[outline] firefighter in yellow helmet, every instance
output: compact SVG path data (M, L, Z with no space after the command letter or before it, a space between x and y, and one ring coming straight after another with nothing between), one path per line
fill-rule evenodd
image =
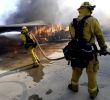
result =
M97 19L91 15L95 7L95 5L92 6L89 2L84 2L78 9L79 14L77 18L76 17L77 21L79 21L86 16L90 16L86 21L83 28L83 38L87 41L91 40L90 41L90 43L96 44L95 43L95 36L97 40L101 51L101 54L106 55L106 50L107 46L106 46L105 42L101 28L101 27ZM86 71L88 78L88 91L91 99L94 99L97 95L99 91L96 78L96 75L99 68L99 62L97 58L97 55L94 55L94 58L90 61L89 62L87 66L84 67L86 67ZM76 66L72 66L72 71L73 69L72 75L71 82L68 86L68 88L74 92L78 92L79 84L79 80L81 75L84 68L80 68ZM69 31L72 39L74 39L76 33L75 32L75 28L72 24L72 22L69 26Z
M31 55L33 62L33 66L34 66L38 67L40 62L40 61L37 55L36 54L36 49L35 51L36 47L36 43L31 34L28 30L29 29L25 26L23 26L21 30L20 39L23 43L25 48L26 49L27 49L29 54Z

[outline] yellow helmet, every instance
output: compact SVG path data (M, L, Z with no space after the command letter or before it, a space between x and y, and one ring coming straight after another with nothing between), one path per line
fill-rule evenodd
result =
M25 26L23 26L21 30L21 33L28 33L28 28Z
M80 7L79 9L84 8L88 8L90 10L95 10L93 9L97 6L93 5L92 5L88 2L83 2Z

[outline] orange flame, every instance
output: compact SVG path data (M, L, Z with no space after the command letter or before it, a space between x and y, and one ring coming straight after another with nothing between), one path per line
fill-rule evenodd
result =
M58 25L53 25L49 26L49 25L38 26L34 27L33 32L35 34L40 34L47 33L49 35L52 33L62 31L60 30L68 31L69 29L68 25L67 27L66 27L60 24L56 24Z
M62 31L62 30L66 32L69 31L69 27L67 26L65 26L61 24L56 24L58 25L47 25L37 26L36 25L32 31L33 34L37 34L36 35L39 40L40 41L44 41L42 42L47 41L48 41L48 37L53 35L55 33Z

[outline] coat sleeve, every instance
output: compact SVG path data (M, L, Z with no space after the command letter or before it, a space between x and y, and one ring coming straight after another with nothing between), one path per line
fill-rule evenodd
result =
M36 42L35 38L33 37L34 35L33 36L31 32L29 35L30 39L32 39L34 43L35 42Z
M69 32L72 39L75 37L75 30L73 26L72 27L72 22L69 26Z
M20 37L19 37L21 41L25 44L26 42L26 37L22 34L20 34Z
M97 19L94 19L94 24L93 22L94 26L94 33L98 42L100 49L106 50L107 46L105 43L103 32L102 33L101 27Z

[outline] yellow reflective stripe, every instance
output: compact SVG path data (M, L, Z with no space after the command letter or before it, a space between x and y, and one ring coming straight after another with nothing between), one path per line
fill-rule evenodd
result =
M74 85L78 85L78 82L71 81L73 82L70 82Z
M97 89L97 87L96 87L92 89L89 88L90 93L91 92L95 92Z

